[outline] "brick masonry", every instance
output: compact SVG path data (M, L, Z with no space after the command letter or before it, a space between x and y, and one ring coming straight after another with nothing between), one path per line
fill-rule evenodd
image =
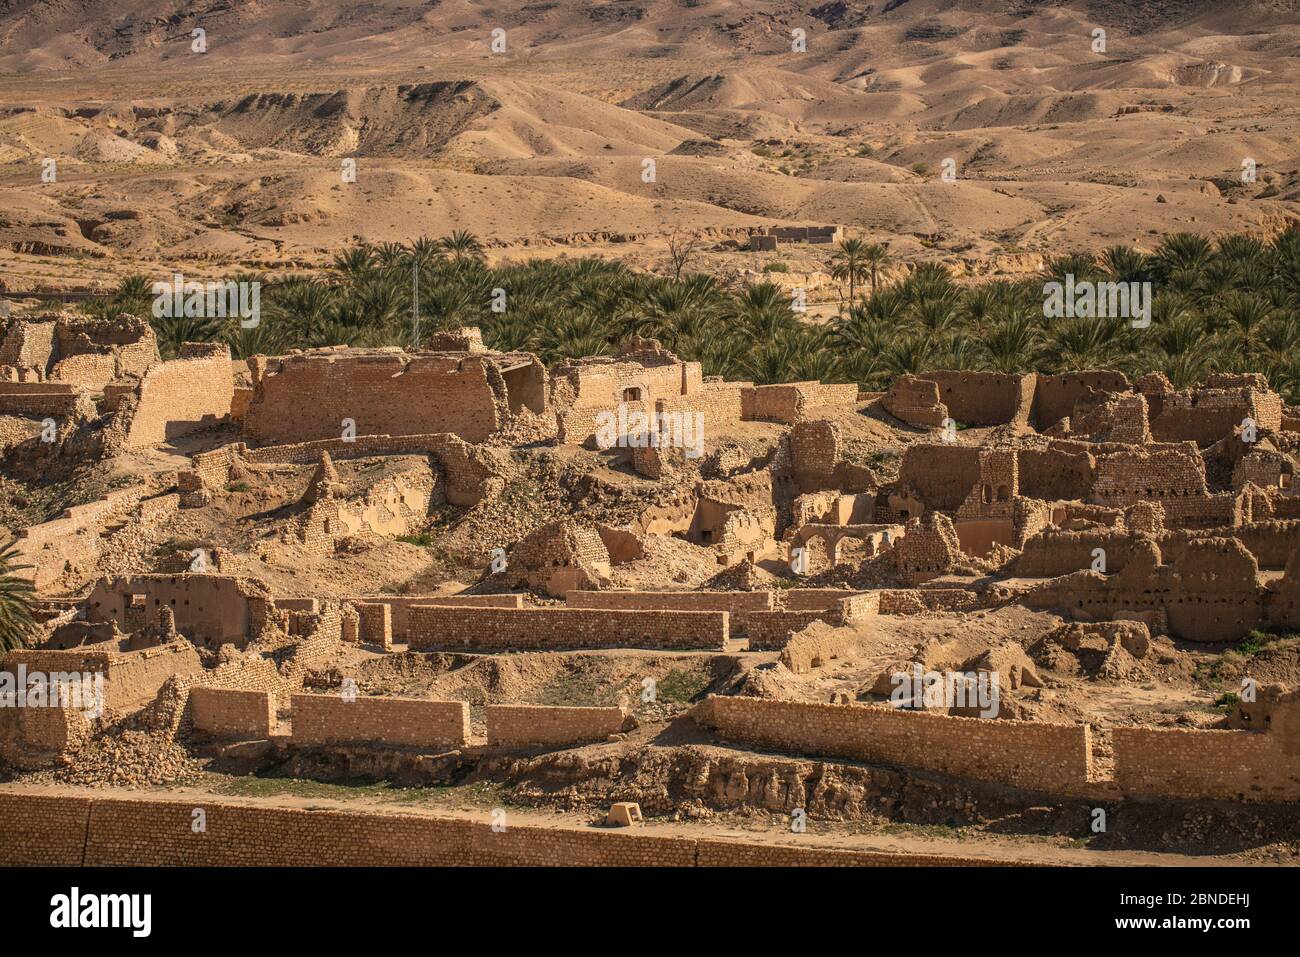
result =
M469 705L463 702L391 697L357 697L351 702L335 694L325 695L299 694L292 696L292 743L303 746L315 746L329 744L376 744L396 747L441 749L466 746L470 736Z
M674 866L902 866L1007 865L1019 862L908 853L684 837L638 831L546 826L508 821L504 831L494 831L488 822L410 814L326 809L309 810L262 804L237 804L198 796L188 801L126 800L94 797L0 793L0 842L10 866ZM192 827L196 807L206 812L206 831L195 834Z
M269 692L226 689L199 686L191 688L189 697L192 725L195 730L216 737L230 737L246 739L263 739L269 737L276 721L276 709L275 696Z
M491 651L514 650L567 650L591 648L723 649L730 634L727 612L692 612L549 608L501 609L457 606L443 607L417 605L409 609L409 646L411 650L468 650Z
M589 707L502 705L488 705L485 709L488 744L494 746L529 745L566 745L605 740L611 735L623 730L627 715L618 707Z
M722 737L760 748L919 768L962 777L995 781L1037 791L1054 792L1078 790L1089 778L1091 766L1091 739L1089 726L956 717L853 705L810 704L743 697L710 697L697 708L698 720L717 729Z

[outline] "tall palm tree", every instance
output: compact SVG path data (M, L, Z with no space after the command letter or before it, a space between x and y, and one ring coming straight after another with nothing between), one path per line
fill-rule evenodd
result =
M17 574L33 566L18 563L17 543L12 541L0 549L0 652L23 648L37 629L32 610L34 590L32 581Z
M892 259L886 246L882 244L874 243L866 246L863 255L865 261L870 271L871 291L873 296L877 293L878 289L879 274L881 270L891 263Z
M483 262L485 258L484 249L481 242L470 232L466 230L457 230L441 240L442 248L456 263L469 262Z
M858 283L867 276L871 266L871 258L867 251L867 244L856 238L846 238L839 242L831 260L831 275L834 280L849 282L849 304L856 301L856 291Z

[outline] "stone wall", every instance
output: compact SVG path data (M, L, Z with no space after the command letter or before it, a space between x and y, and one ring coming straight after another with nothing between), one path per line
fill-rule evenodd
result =
M137 389L138 401L127 430L126 447L133 448L156 445L194 431L218 425L229 418L234 390L234 382L228 346L208 344L185 344L179 359L154 364L144 374Z
M209 687L199 686L191 689L189 697L192 725L195 730L216 737L248 739L264 739L269 736L276 723L275 696L268 692L220 689Z
M410 638L410 609L416 605L482 607L517 609L525 608L523 595L515 594L429 596L419 595L389 595L367 596L345 599L357 605L365 604L381 604L389 607L391 614L391 639L397 642L408 642Z
M643 591L592 591L572 590L566 596L567 605L573 608L674 611L723 611L728 612L731 636L738 637L745 634L748 626L748 616L755 612L771 611L774 606L772 593L767 591L746 592L734 591L703 592L699 591L667 592Z
M1137 728L1117 727L1112 730L1116 783L1125 793L1183 798L1293 803L1300 799L1300 755L1294 747L1288 751L1276 734L1245 731Z
M292 696L292 743L302 746L316 746L328 744L372 744L392 747L445 749L466 746L470 734L469 703L397 697L358 697L350 701L336 694L298 694Z
M790 753L841 758L923 769L961 777L995 781L1032 790L1055 792L1077 790L1088 780L1091 768L1091 739L1089 726L957 717L854 705L811 704L744 697L710 697L696 709L697 720L716 729L722 737L753 747Z
M800 846L723 838L706 839L645 832L640 829L608 830L531 824L507 817L507 828L494 831L487 821L385 812L294 808L196 797L185 801L0 793L0 842L10 866L639 866L933 866L1014 864L990 859L818 846ZM191 827L196 806L206 811L206 832L196 834Z
M406 353L399 351L322 350L270 360L256 383L256 392L244 418L245 433L259 445L341 438L344 418L354 421L356 436L386 434L394 436L451 432L470 442L480 442L503 427L510 414L511 403L506 380L496 365L509 357L469 353ZM522 367L537 363L532 357L517 357ZM529 403L538 404L530 392Z
M924 373L920 378L936 382L939 388L939 401L946 406L950 417L960 424L974 426L991 426L1009 423L1028 424L1032 410L1036 375L971 371L937 371Z
M780 662L793 673L800 674L825 665L836 659L849 656L858 649L862 641L862 636L856 629L837 627L817 621L791 636L781 651Z
M564 746L583 743L604 741L612 735L623 731L628 716L622 709L615 707L579 707L512 705L486 705L485 712L488 745L495 746L537 745Z
M213 647L229 642L241 647L259 631L272 607L270 592L265 583L257 579L213 574L186 573L182 574L143 574L99 580L86 600L89 621L114 621L122 631L129 633L158 625L163 607L170 608L178 631L197 642Z
M409 609L409 646L412 651L454 650L481 651L538 650L573 650L593 648L627 648L723 650L730 634L727 612L652 611L557 608L498 609L494 608L415 606Z

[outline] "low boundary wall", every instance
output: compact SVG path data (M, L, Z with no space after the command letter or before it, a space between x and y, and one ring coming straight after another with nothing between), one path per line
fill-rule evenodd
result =
M292 743L301 746L316 746L330 744L379 744L387 746L413 748L431 748L464 747L468 742L470 734L469 705L465 702L393 697L357 697L350 701L336 695L297 694L292 696Z
M199 685L190 689L189 696L191 722L194 730L216 737L230 737L250 739L263 739L269 736L276 723L276 698L271 692L214 688Z
M1167 797L1285 803L1300 801L1300 754L1283 752L1274 733L1231 730L1121 728L1112 730L1116 784L1128 794L1157 794Z
M956 717L854 705L811 704L744 697L711 697L696 708L697 720L715 728L722 737L760 748L917 768L961 777L993 781L1033 790L1058 793L1078 791L1088 780L1091 767L1090 726Z
M725 612L692 612L551 608L500 609L456 606L446 607L416 605L409 609L409 646L411 650L469 650L492 651L525 650L563 650L601 648L692 649L723 650L729 635L729 615Z
M749 613L771 611L775 607L772 593L767 591L680 591L592 591L572 590L566 594L567 607L578 608L656 611L723 611L728 612L731 636L736 637L746 634Z
M197 795L184 801L0 793L0 842L10 866L641 866L1017 866L1018 861L675 836L632 829L608 830L510 822L505 830L493 831L490 822L409 814L230 803ZM206 832L192 832L193 812L198 807L206 812Z
M508 705L488 705L485 709L487 736L489 746L536 745L567 745L602 741L623 730L628 716L618 707L587 707Z
M498 594L494 595L433 596L391 595L363 596L345 599L355 604L370 604L387 605L391 610L391 636L393 641L406 643L409 639L409 611L414 605L481 607L520 609L525 607L524 595L516 594Z

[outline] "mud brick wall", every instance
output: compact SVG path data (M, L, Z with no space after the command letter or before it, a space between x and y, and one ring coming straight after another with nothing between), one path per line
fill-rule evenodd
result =
M1228 492L1200 497L1163 499L1161 503L1164 508L1166 525L1171 528L1196 529L1209 529L1237 524L1242 517L1241 504L1234 493Z
M292 696L292 740L295 745L310 746L329 744L379 744L398 747L435 748L461 747L468 743L470 731L468 702L391 697L380 698L358 697L350 702L337 695L298 694Z
M586 707L507 705L487 705L485 711L488 744L495 746L534 745L565 745L602 741L623 730L627 715L618 707Z
M778 650L786 648L794 635L816 622L822 622L835 626L855 624L879 613L880 592L857 593L847 592L845 597L834 600L830 607L753 613L750 619L749 650Z
M18 649L7 653L3 660L3 670L16 674L19 665L25 665L28 673L102 673L104 677L105 707L110 710L133 709L153 699L164 682L170 677L193 675L202 672L202 664L197 652L190 642L181 640L137 651L107 651Z
M927 508L952 511L960 507L970 491L980 480L979 447L941 444L913 444L906 449L901 462L898 480L901 488L914 488Z
M173 676L189 676L202 672L203 668L197 652L191 642L181 639L158 646L110 656L105 680L106 704L108 708L130 710L144 705L153 700L164 683Z
M337 460L383 455L433 454L443 471L445 496L450 504L471 506L480 502L501 479L495 477L490 455L448 432L437 433L404 435L357 435L353 441L344 441L341 437L248 449L241 443L239 447L244 458L251 463L274 464L284 463L309 464L317 462L323 450ZM229 463L217 482L207 479L209 485L224 485L227 480Z
M146 371L138 388L139 402L128 427L126 446L132 448L155 445L190 432L217 425L229 417L233 396L234 382L228 346L206 350L207 354L154 364Z
M1290 556L1300 545L1300 521L1293 519L1249 523L1230 530L1221 530L1217 534L1231 534L1240 540L1255 557L1261 568L1276 569L1284 568ZM1216 533L1212 529L1209 534Z
M409 609L409 644L411 650L460 650L483 651L525 650L567 650L592 648L723 649L729 636L729 618L726 612L651 611L557 608L498 609L494 608L415 606Z
M1019 449L1017 455L1020 489L1022 495L1049 501L1087 499L1095 480L1096 461L1093 455L1083 448L1069 448L1053 446L1046 449Z
M696 842L697 867L814 867L875 866L888 867L1015 866L1019 866L1017 862L983 858L969 858L901 853L885 851L851 850L831 847L772 845L736 841L703 839Z
M852 705L810 704L743 697L709 697L696 710L697 720L716 728L722 737L755 747L789 753L833 757L929 770L961 777L993 781L1034 790L1057 792L1080 788L1087 781L1092 758L1089 726L956 717Z
M1073 415L1075 403L1093 390L1104 392L1124 393L1130 391L1131 385L1126 375L1120 372L1092 370L1051 375L1038 374L1034 396L1032 422L1040 431L1049 428L1063 418Z
M359 603L355 606L359 615L359 636L361 642L378 646L387 651L392 649L393 639L392 616L392 606L388 604L366 603Z
M1203 459L1191 446L1151 451L1139 449L1100 456L1097 463L1097 475L1089 499L1096 503L1114 507L1124 507L1147 501L1180 500L1189 497L1205 498L1208 493Z
M898 589L881 591L879 599L879 613L897 615L919 614L929 611L967 611L988 606L978 593L959 588L930 588L926 589Z
M990 426L1014 422L1028 424L1032 410L1036 381L1035 374L1013 374L990 372L956 371L925 372L920 378L938 383L939 389L939 401L947 407L950 417L960 424L976 426Z
M1283 751L1273 734L1244 731L1126 728L1120 726L1112 730L1117 785L1126 793L1182 798L1236 800L1292 803L1300 800L1300 755Z
M763 385L742 389L742 406L744 418L758 420L794 424L800 421L807 415L822 407L838 405L851 406L857 401L857 388L853 385L824 385L818 382L807 382L771 385Z
M1280 429L1282 410L1280 397L1275 393L1246 388L1215 389L1200 388L1162 396L1161 411L1151 422L1151 433L1156 440L1169 442L1192 441L1203 448L1233 434L1247 417L1253 418L1260 431Z
M410 609L415 605L483 607L518 609L525 608L524 596L516 594L498 594L494 595L466 595L441 597L412 595L390 595L370 596L347 599L358 605L363 603L388 605L391 610L391 624L393 641L408 642L410 635Z
M650 610L677 611L724 611L728 613L732 637L746 634L749 613L773 610L773 597L771 592L764 591L748 592L665 592L643 591L590 591L572 590L566 594L566 605L575 608Z
M77 409L82 397L87 394L85 389L77 385L39 382L32 383L2 382L0 386L0 414L65 417L74 413Z
M474 356L409 356L392 352L355 355L310 354L286 357L266 369L243 421L247 436L261 445L341 438L344 418L355 420L357 436L376 434L403 435L451 432L470 442L480 442L501 428L501 410L489 379L487 359Z
M520 823L507 815L505 831L494 832L488 822L420 815L231 803L200 796L184 801L0 793L0 846L5 847L6 863L22 866L664 866L935 866L1017 864L1011 861L719 839L704 839L645 833L639 829L583 829ZM207 831L196 835L191 828L196 807L205 810Z
M816 622L824 622L834 615L832 609L820 610L778 611L754 613L750 616L748 625L749 647L751 651L783 650L794 634Z
M252 739L264 739L269 736L276 721L275 697L268 692L231 690L199 686L191 689L189 698L193 729L217 737Z
M655 403L656 412L690 414L697 412L703 413L704 437L705 442L718 431L742 420L743 412L743 390L752 386L748 383L724 382L707 382L701 388L687 395L658 398Z
M792 673L801 674L822 666L837 658L847 656L856 650L861 642L861 636L854 630L815 623L792 635L782 650L780 660Z
M839 601L861 593L853 590L826 588L798 588L786 590L780 593L784 608L789 611L822 611L834 608Z
M92 732L92 717L83 707L93 707L93 698L82 698L82 707L0 707L0 762L17 768L38 769L53 767L66 763L67 755L89 738ZM88 692L93 696L93 688Z
M882 407L893 416L908 424L921 428L933 428L941 426L949 411L939 400L939 383L907 374L895 378L881 401Z
M1067 532L1054 529L1048 529L1026 540L1022 553L1015 566L1016 574L1025 577L1052 577L1090 569L1094 560L1092 555L1093 549L1102 548L1105 553L1105 573L1110 574L1120 571L1126 564L1132 552L1133 537L1126 531L1094 530Z

